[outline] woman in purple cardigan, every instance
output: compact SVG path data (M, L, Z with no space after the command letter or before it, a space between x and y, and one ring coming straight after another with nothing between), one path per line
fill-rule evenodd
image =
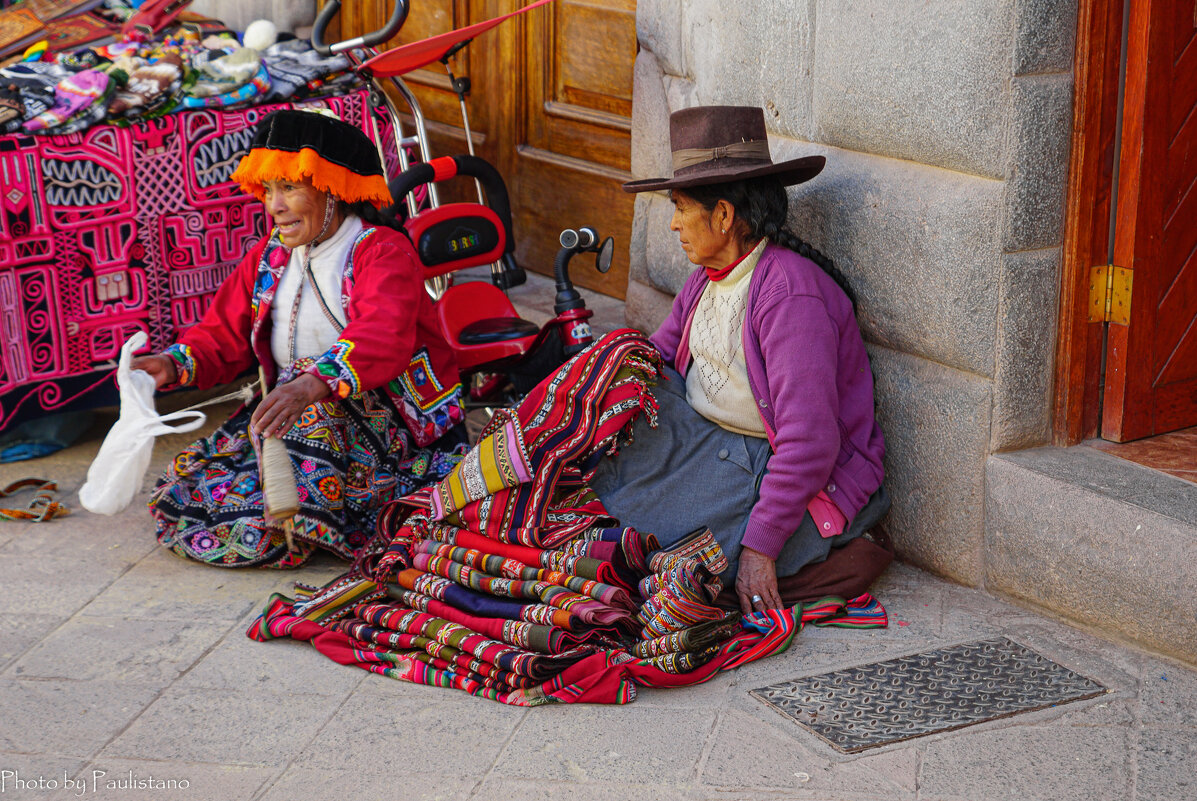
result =
M676 209L670 223L690 261L698 266L675 299L671 313L651 339L666 359L669 379L658 386L659 426L637 428L633 442L599 467L592 485L608 510L624 524L654 533L666 547L696 528L710 528L730 561L723 583L733 583L743 612L780 607L785 603L777 581L821 560L880 521L890 503L882 486L884 441L875 419L872 374L845 281L829 260L784 228L788 205L785 187L811 179L823 169L824 157L815 156L774 164L769 154L763 111L750 107L698 107L675 112L669 119L674 177L636 181L623 185L628 192L668 190Z

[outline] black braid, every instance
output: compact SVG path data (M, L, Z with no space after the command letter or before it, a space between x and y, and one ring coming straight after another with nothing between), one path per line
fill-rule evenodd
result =
M714 210L719 200L725 200L735 208L737 225L745 240L754 241L765 238L778 245L787 248L812 261L827 273L846 294L855 310L857 298L847 279L829 258L785 227L788 213L788 196L784 186L772 175L723 183L675 190L692 198L709 212Z

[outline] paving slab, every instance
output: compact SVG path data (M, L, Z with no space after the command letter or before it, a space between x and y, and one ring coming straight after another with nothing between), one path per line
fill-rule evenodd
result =
M320 730L304 751L303 766L314 769L343 770L366 773L378 770L380 754L402 754L406 772L428 775L482 778L499 756L504 744L529 710L506 706L464 694L456 695L442 690L437 694L414 696L368 693L354 694Z
M336 695L347 695L362 681L371 677L367 672L337 664L320 653L309 644L287 640L257 642L245 636L243 627L235 626L179 680L178 687L193 689L203 688L247 692L259 689L276 693L296 693L313 692Z
M165 686L190 667L225 634L228 625L191 621L167 621L83 616L79 615L63 624L15 663L8 672L9 676L20 678L57 678L79 680L103 679L134 682ZM70 660L63 660L63 654L71 654Z
M100 759L89 764L76 775L76 782L82 781L85 790L79 797L94 801L128 801L132 799L185 799L189 801L228 801L253 798L259 788L276 774L278 770L252 767L181 762L165 762L141 760ZM74 789L79 792L80 787L77 782Z
M90 757L112 738L127 727L156 696L160 688L151 685L100 680L86 681L0 679L0 751L48 755Z
M1116 727L1084 727L1082 736L1066 736L1054 729L1023 725L1008 721L1004 727L982 730L975 728L937 739L927 745L919 773L920 801L967 801L1000 797L1030 801L1123 801L1131 796L1129 747L1127 731Z
M65 616L45 614L32 614L28 615L0 615L0 673L40 640L48 635L64 622Z
M183 621L199 620L236 622L249 612L264 603L270 593L285 577L277 571L267 570L223 569L189 562L163 549L157 549L124 574L88 605L83 614L107 617L131 617Z
M1177 801L1197 798L1197 738L1192 731L1185 732L1161 729L1146 728L1139 732L1140 741L1136 751L1136 797L1138 801Z
M689 785L619 783L588 781L583 784L542 780L520 780L488 778L478 788L472 798L518 798L522 801L559 801L564 798L573 801L611 801L615 799L636 799L648 801L694 801L706 797L702 789Z
M185 761L250 766L284 766L301 754L306 744L343 702L344 696L285 693L270 693L256 688L245 693L200 689L177 689L163 695L98 755L98 762L112 759Z
M830 760L809 745L814 738L808 731L791 723L761 704L759 710L728 709L719 722L702 774L702 784L749 789L772 789L800 798L822 795L846 798L914 799L917 762L913 753L904 755L882 754L844 762Z
M77 559L56 557L0 556L0 585L4 590L0 595L0 615L48 614L69 616L90 602L119 577L128 568L123 565L117 566Z
M87 761L81 758L71 757L7 753L0 750L0 797L8 801L27 801L31 799L64 798L74 797L73 793L67 792L64 787L66 779L72 779ZM47 790L51 782L56 783L56 787Z
M672 709L664 715L658 707L633 705L620 707L535 708L531 710L505 749L493 775L498 778L540 779L580 783L599 782L617 782L631 778L650 784L681 784L696 779L696 766L713 723L708 710ZM584 737L561 738L564 731L585 733Z
M298 799L343 799L360 798L401 799L405 801L468 801L478 781L447 775L434 776L413 774L407 769L389 770L395 763L382 757L374 770L364 772L329 769L316 770L298 766L287 769L278 780L268 786L259 801L294 801Z

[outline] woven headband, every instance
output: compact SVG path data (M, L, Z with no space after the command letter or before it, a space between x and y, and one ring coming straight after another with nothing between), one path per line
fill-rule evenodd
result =
M746 142L740 142L713 148L697 148L681 149L673 152L672 157L674 172L689 167L725 158L740 158L772 161L767 140L755 140Z

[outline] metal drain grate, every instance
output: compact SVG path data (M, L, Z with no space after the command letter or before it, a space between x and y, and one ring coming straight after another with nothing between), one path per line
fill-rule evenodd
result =
M784 682L750 691L754 696L805 727L841 751L851 753L936 732L945 731L1071 701L1093 697L1107 690L1101 685L1054 662L1029 649L1002 637L908 656Z

